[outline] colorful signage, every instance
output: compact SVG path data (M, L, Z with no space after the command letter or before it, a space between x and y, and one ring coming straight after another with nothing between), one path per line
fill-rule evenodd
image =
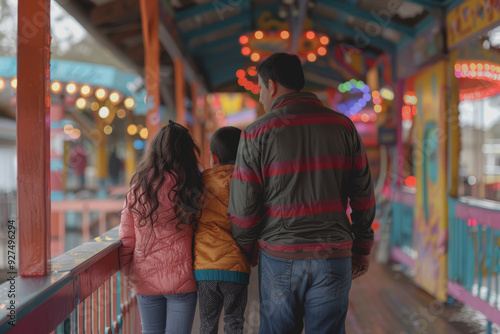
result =
M453 48L477 34L488 28L490 28L500 20L500 1L496 0L492 1L476 0L467 0L448 13L446 20L448 48Z

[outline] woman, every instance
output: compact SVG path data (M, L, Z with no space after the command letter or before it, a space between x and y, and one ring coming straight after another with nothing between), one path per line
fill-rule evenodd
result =
M130 283L132 291L136 293L141 317L143 333L191 333L197 298L197 289L192 266L192 249L193 229L198 220L200 209L198 202L202 191L202 185L198 170L198 156L200 152L186 128L172 121L158 131L138 166L132 178L122 214L119 235L123 245L120 249L121 272L125 275Z

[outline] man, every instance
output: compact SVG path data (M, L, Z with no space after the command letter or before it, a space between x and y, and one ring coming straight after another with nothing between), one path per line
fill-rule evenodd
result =
M372 181L363 144L355 127L348 117L324 107L314 94L301 92L304 86L304 75L300 61L296 55L278 53L272 55L257 66L261 102L267 113L242 131L231 188L228 212L231 219L233 236L242 249L250 255L257 240L259 247L260 333L301 333L304 319L306 333L344 333L351 279L364 275L368 271L370 250L373 243L373 232L371 225L376 211ZM349 198L352 210L351 224L346 213Z

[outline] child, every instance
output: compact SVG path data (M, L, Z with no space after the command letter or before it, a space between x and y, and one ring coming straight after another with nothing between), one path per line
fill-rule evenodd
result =
M202 213L195 236L194 260L194 274L198 285L200 318L201 324L200 334L217 334L220 314L223 306L225 311L224 320L225 324L224 333L243 333L244 316L247 300L247 293L250 270L250 266L246 257L232 237L231 230L231 223L227 215L230 187L241 130L234 127L222 127L213 134L210 143L211 169L205 170L202 175L202 181L205 188Z
M179 124L172 122L160 129L150 144L131 180L131 188L127 194L125 208L122 213L119 235L123 245L119 248L121 273L127 278L132 289L136 293L141 319L143 333L165 333L190 334L196 308L197 288L193 273L192 262L193 227L197 223L200 210L201 179L198 172L198 159L199 149L193 141L187 129Z

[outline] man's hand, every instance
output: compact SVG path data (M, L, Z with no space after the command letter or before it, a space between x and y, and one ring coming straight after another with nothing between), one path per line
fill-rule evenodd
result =
M370 255L361 255L353 253L352 256L352 279L355 279L365 274L368 270L370 262Z

